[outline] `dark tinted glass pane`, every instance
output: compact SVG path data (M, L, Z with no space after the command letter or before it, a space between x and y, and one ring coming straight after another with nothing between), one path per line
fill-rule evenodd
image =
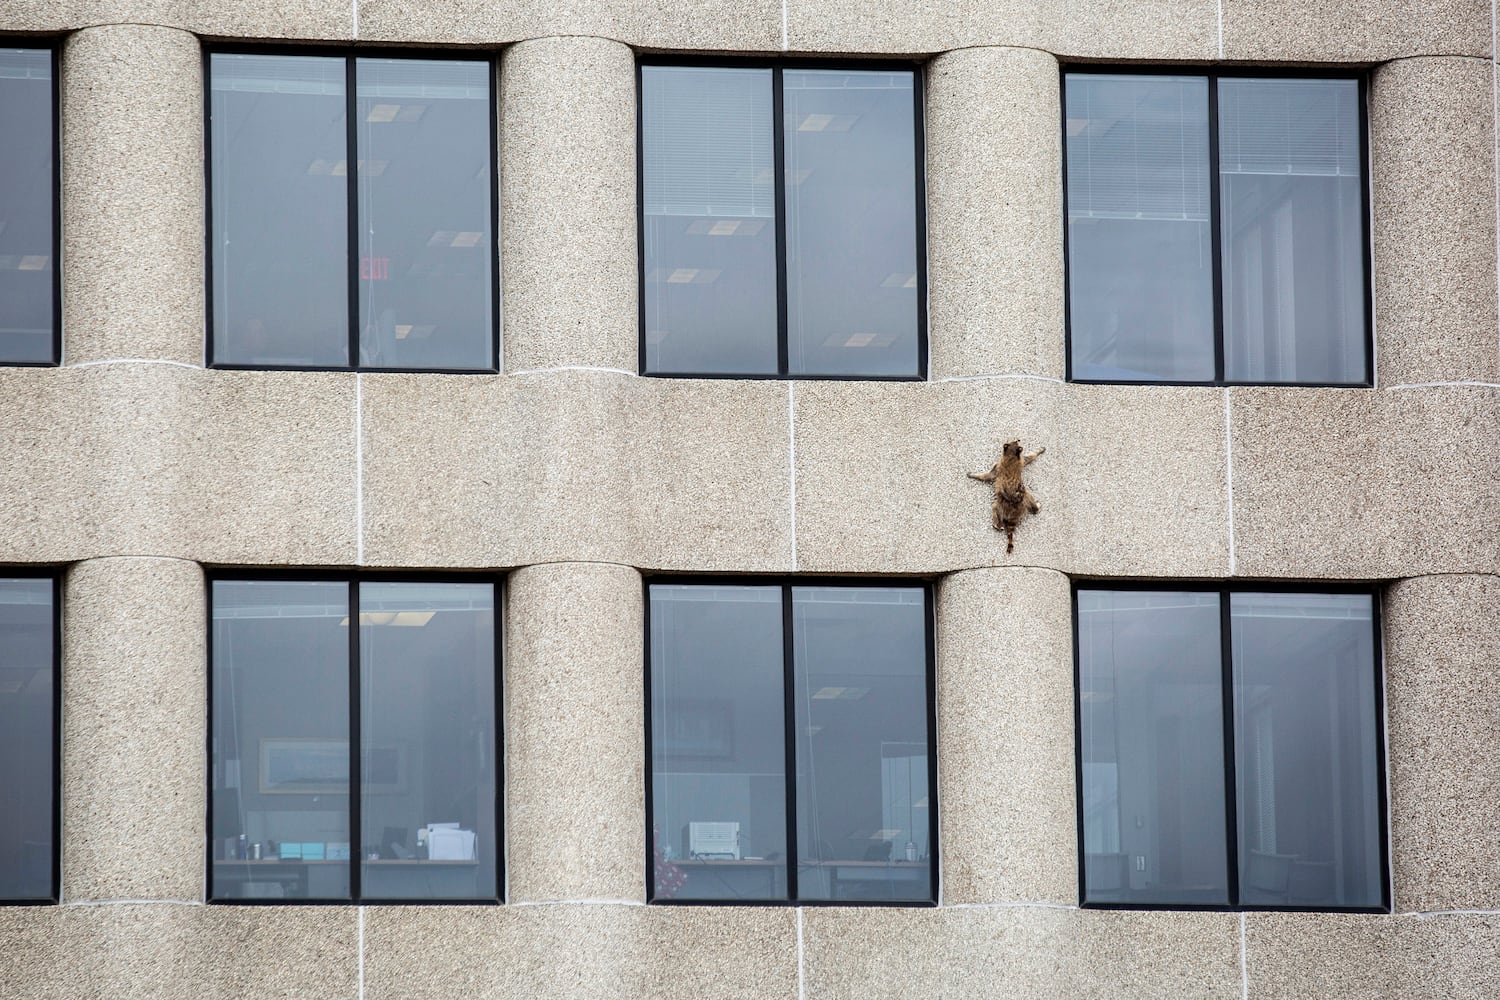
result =
M494 367L491 289L495 238L492 230L490 65L486 62L388 59L360 59L356 61L361 365L380 368L473 369Z
M687 899L774 899L786 897L785 726L781 587L653 585L650 589L652 776L655 898Z
M215 363L305 366L345 366L349 364L347 221L347 170L344 59L214 53L210 58L211 118L213 356Z
M1207 100L1207 79L1126 75L1070 74L1066 78L1066 178L1069 248L1069 324L1072 378L1117 381L1206 381L1215 378Z
M1218 83L1226 378L1260 382L1357 382L1365 379L1364 252L1358 85L1354 80L1223 79Z
M642 132L644 207L645 370L655 373L712 373L775 374L778 368L774 169L771 70L648 66L642 68Z
M360 585L361 737L362 896L369 898L495 898L497 887L494 588L492 584L408 583L365 583Z
M213 627L212 678L212 896L216 898L349 898L351 845L349 830L349 681L348 584L342 583L261 581L215 581L212 588Z
M0 578L0 818L0 899L45 899L51 897L55 862L53 855L54 777L54 629L53 581L45 579Z
M49 50L0 48L0 203L0 362L53 362L54 228L54 150L51 65L52 57Z
M932 899L926 672L926 611L923 591L918 588L794 588L792 593L797 741L798 896L803 899L877 900Z
M915 375L918 371L914 84L911 72L787 71L783 74L784 140L787 193L787 259L789 364L791 373L822 375Z
M1383 869L1380 854L1380 783L1371 596L1358 594L1233 594L1230 600L1233 647L1237 797L1241 903L1248 905L1343 907L1382 906Z
M1082 762L1086 901L1143 904L1228 904L1219 596L1213 593L1079 590L1078 595L1079 686Z

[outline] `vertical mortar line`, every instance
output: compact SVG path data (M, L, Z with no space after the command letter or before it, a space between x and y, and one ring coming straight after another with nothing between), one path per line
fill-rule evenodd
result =
M1228 537L1229 575L1234 576L1236 572L1236 555L1235 544L1232 457L1231 388L1226 387L1224 391L1225 443Z
M363 516L363 445L362 422L362 374L355 373L355 421L354 425L356 466L356 565L362 565L364 561Z
M353 38L357 40L359 36L359 0L352 0L352 32Z
M791 570L794 574L798 570L796 508L796 460L795 437L795 381L788 380L788 387L789 474L789 499L791 542Z
M803 907L799 906L796 910L797 956L797 983L799 1000L806 1000L804 964Z
M789 47L788 14L788 0L782 0L781 11L781 48L783 52L788 51Z
M1497 297L1500 297L1500 75L1500 61L1500 53L1497 49L1497 38L1500 34L1497 30L1497 1L1491 0L1491 30L1492 120L1493 167L1492 186L1495 196L1495 217L1497 261L1496 266ZM1497 332L1497 361L1500 361L1500 315L1496 315Z
M357 909L358 942L357 957L357 991L358 1000L364 1000L365 990L364 948L365 942L365 908L362 904Z
M1239 915L1240 961L1241 985L1241 1000L1248 1000L1248 982L1246 918L1246 913L1242 911Z
M1224 57L1223 20L1223 0L1218 0L1217 7L1217 55L1221 61Z

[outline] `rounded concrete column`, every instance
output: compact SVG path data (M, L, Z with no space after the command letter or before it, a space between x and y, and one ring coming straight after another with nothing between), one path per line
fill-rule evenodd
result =
M1059 67L1054 56L1034 49L988 47L958 50L941 55L928 65L926 109L929 303L931 374L934 379L981 374L1018 373L1064 376L1062 209Z
M1489 575L1442 575L1403 580L1390 587L1384 605L1387 740L1394 906L1398 912L1500 908L1500 862L1494 841L1500 828L1500 641L1500 577Z
M1375 322L1379 384L1386 386L1405 383L1500 379L1500 350L1497 346L1496 236L1492 65L1487 59L1424 57L1389 62L1373 73L1370 88L1371 173Z
M1039 902L1074 904L1078 900L1071 593L1068 577L1057 571L1031 568L965 570L942 579L937 592L939 799L944 903Z
M551 37L518 43L504 52L501 81L500 158L504 371L565 366L592 366L638 370L635 59L629 46L595 37Z
M207 705L204 576L198 564L176 559L119 556L79 562L67 573L63 608L62 887L64 901L118 899L198 901L204 897Z
M72 35L63 49L61 83L63 266L63 361L68 364L111 359L162 359L201 365L204 359L204 141L202 59L198 38L187 32L141 24L87 28Z
M507 584L504 649L508 899L512 901L599 899L644 900L644 739L643 590L640 574L630 567L598 563L552 563L525 568L511 574Z

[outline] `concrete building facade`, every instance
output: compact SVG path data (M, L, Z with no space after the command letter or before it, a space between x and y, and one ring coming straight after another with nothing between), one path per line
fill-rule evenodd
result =
M58 367L0 368L0 565L55 569L62 579L60 904L0 908L0 997L966 997L1490 997L1500 993L1500 316L1497 307L1495 4L1477 0L1008 2L612 0L579 4L353 1L0 0L0 45L51 39L60 47L62 358ZM1376 586L1382 623L1391 913L1102 911L1080 907L1072 589L1074 580L1358 581ZM498 906L207 906L207 568L494 570L503 573L505 900ZM1066 381L1060 67L1096 63L1345 67L1367 73L1374 387L1082 385ZM934 581L941 888L935 908L646 905L644 580L658 573L905 577ZM204 46L230 41L498 52L502 366L498 375L219 370L205 367ZM665 379L639 376L636 58L658 52L912 58L924 73L929 377L916 382ZM1044 504L1008 557L988 522L988 499L963 473L986 468L1010 436L1048 449L1027 480Z

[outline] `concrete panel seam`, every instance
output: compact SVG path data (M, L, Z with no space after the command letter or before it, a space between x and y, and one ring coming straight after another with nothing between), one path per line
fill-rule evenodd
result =
M1399 917L1411 917L1417 919L1429 919L1450 916L1468 916L1473 915L1500 916L1500 910L1494 909L1451 909L1447 910L1417 911L1405 911L1392 914Z
M357 995L359 1000L363 1000L365 992L365 906L359 906L357 916Z
M1495 198L1496 242L1496 269L1497 301L1500 301L1500 62L1500 51L1495 47L1500 30L1497 26L1497 1L1491 0L1491 43L1490 63L1492 82L1492 134L1493 156L1492 182ZM1497 361L1500 362L1500 316L1496 316Z
M797 962L797 972L798 994L799 1000L806 1000L805 977L805 960L803 922L804 907L796 907Z
M359 37L359 4L358 0L352 0L352 37L357 40ZM363 996L362 979L361 981L361 997ZM361 933L362 931L362 915L361 913Z
M557 559L555 560L544 560L512 566L507 569L499 569L498 571L513 573L534 567L580 565L584 566L593 565L622 568L639 571L640 567L627 563L602 560L570 559Z
M197 560L184 557L152 554L126 553L116 553L108 555L91 556L80 559L69 561L70 566L78 566L88 563L110 560L148 560L178 562L188 563L194 565L199 565Z
M1076 910L1080 908L1075 904L1069 904L1034 901L992 901L986 902L943 904L942 909L978 909L982 910L995 909L1040 908L1038 909Z
M506 905L518 907L529 906L567 906L571 905L590 906L644 906L648 905L642 900L631 899L597 898L586 898L584 899L560 899L542 900L508 901Z
M1440 387L1471 387L1500 388L1500 383L1477 380L1465 380L1461 381L1441 381L1414 383L1406 383L1383 387L1390 390L1402 389Z
M1224 33L1223 29L1224 25L1223 0L1218 0L1217 5L1217 56L1221 61L1224 57Z
M1246 915L1243 911L1239 915L1239 952L1241 983L1241 994L1242 1000L1248 1000L1249 994L1248 983Z
M782 0L781 9L781 48L783 52L788 51L789 45L788 14L788 0Z
M635 377L639 377L637 372L616 368L592 366L559 366L546 368L524 369L502 373L507 375L514 376L541 374L566 371L580 371L619 374Z
M791 572L795 573L798 569L796 509L796 466L795 383L788 381L789 474L790 553L791 565Z
M1232 462L1232 421L1231 398L1232 390L1226 389L1224 396L1225 430L1225 451L1226 491L1228 534L1228 549L1229 577L1236 576L1236 559L1234 523L1233 485Z
M168 905L198 907L208 905L201 900L161 899L138 899L123 898L117 899L67 900L58 905L66 907L94 907L123 905Z
M91 361L72 364L65 364L61 367L73 369L81 369L105 365L128 364L163 365L181 367L196 371L206 370L201 366L173 360L159 359L120 358Z
M942 383L999 380L1031 380L1047 382L1057 384L1065 384L1065 380L1059 377L1024 373L1006 373L1002 374L988 374L955 376L945 377L936 381Z
M355 398L354 447L356 463L356 489L355 506L356 528L356 563L362 566L364 561L363 468L362 401L362 375L357 373L355 377Z

